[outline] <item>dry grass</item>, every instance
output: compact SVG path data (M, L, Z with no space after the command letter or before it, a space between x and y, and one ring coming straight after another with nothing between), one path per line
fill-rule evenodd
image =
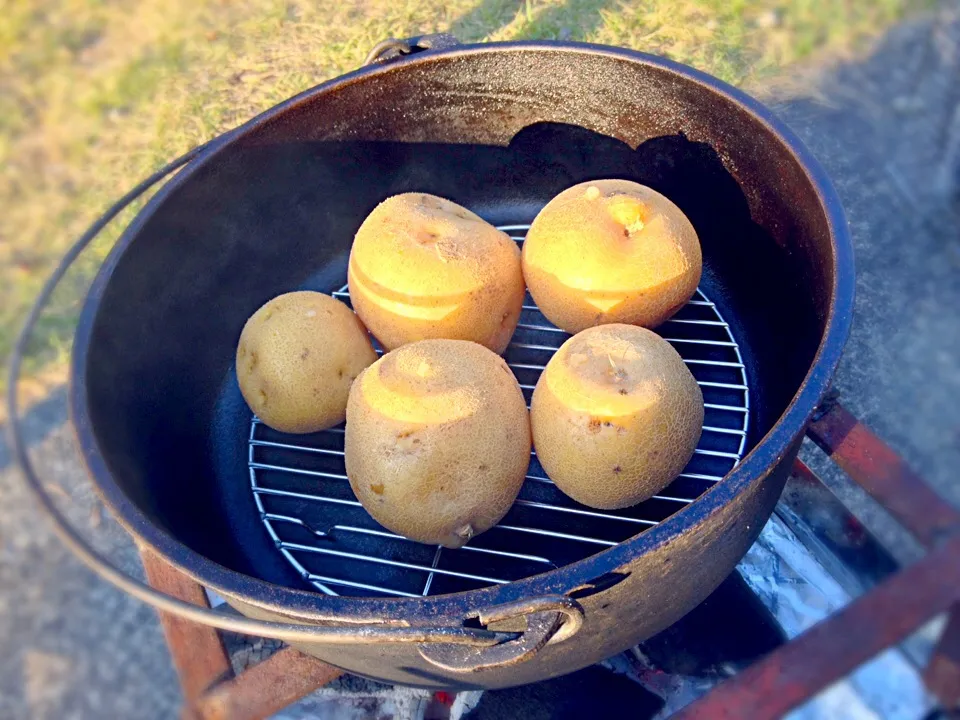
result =
M0 365L9 352L15 333L32 298L65 248L104 207L164 161L300 91L358 65L369 48L382 38L451 30L464 41L546 38L577 39L621 45L662 54L694 65L736 84L752 84L813 53L848 52L925 0L783 0L779 2L704 0L351 0L341 3L319 3L306 0L0 0L0 239ZM28 366L33 372L62 363L68 352L73 324L85 287L116 234L116 228L97 243L58 294L53 310L45 317Z

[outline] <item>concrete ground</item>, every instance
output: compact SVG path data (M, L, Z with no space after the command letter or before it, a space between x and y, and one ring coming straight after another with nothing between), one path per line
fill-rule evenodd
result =
M894 28L867 58L807 74L800 81L759 92L800 135L834 178L844 203L856 243L858 271L857 321L835 384L846 404L908 459L945 496L960 506L960 485L955 474L960 465L960 287L960 3L952 2L930 17ZM0 718L175 718L180 693L153 612L94 578L63 550L25 492L6 447L0 445L0 676ZM94 530L100 546L135 571L136 557L121 530L98 510L73 452L62 391L29 413L30 432L39 468L49 477L58 477L63 490L55 490L80 525ZM875 508L832 471L829 478L901 556L909 558L916 551ZM808 447L807 456L819 469L828 467Z
M806 81L804 89L772 89L768 102L797 132L827 169L841 196L854 239L857 269L857 297L854 327L834 385L846 405L898 451L947 498L960 506L960 404L960 185L960 4L951 3L930 19L893 28L865 61L843 65ZM877 531L907 558L915 554L906 539L891 530L863 495L838 484L838 494L856 501ZM839 473L814 450L804 457L840 484Z

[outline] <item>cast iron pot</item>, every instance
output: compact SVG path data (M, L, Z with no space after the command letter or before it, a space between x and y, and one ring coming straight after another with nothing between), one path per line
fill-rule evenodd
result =
M758 102L711 77L664 59L622 49L571 43L510 43L460 46L436 37L384 46L390 57L305 92L176 161L133 191L83 238L63 267L118 209L164 174L186 164L130 224L96 278L83 310L74 345L70 394L72 419L92 479L108 505L136 540L224 598L247 618L204 610L167 598L108 567L69 529L60 528L64 540L107 579L162 609L224 628L286 639L302 650L351 672L397 683L436 687L504 687L564 674L606 658L664 629L702 601L730 573L771 515L809 419L827 388L850 326L854 287L852 251L840 204L824 173L795 136ZM749 453L728 476L696 501L646 532L589 558L518 582L423 599L329 598L311 590L279 554L265 531L250 493L246 456L251 414L240 398L233 369L236 340L245 321L266 299L298 287L330 291L342 284L352 237L367 213L388 195L413 190L442 194L496 223L529 222L547 201L571 184L606 176L632 179L659 189L680 206L696 227L704 252L704 283L738 338L751 388ZM14 444L32 487L39 488L14 420ZM10 399L14 417L19 354L13 363Z

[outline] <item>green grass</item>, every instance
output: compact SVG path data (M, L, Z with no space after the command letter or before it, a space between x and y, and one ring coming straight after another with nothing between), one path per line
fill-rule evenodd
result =
M906 13L926 5L928 0L788 0L764 2L708 0L351 0L339 4L300 0L0 0L0 366L4 364L29 304L66 247L110 203L163 162L296 93L359 65L369 48L383 38L450 30L464 41L555 38L615 44L657 53L694 65L735 84L753 86L810 56L835 55L856 49ZM61 367L68 353L72 330L86 286L132 210L96 243L71 274L42 323L28 363L30 374Z

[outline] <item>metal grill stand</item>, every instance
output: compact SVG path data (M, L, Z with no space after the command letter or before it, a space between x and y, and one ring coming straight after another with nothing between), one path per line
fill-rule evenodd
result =
M837 403L826 406L807 431L809 436L844 470L929 549L925 557L913 565L894 573L845 607L733 677L675 715L684 718L750 717L759 720L780 718L881 651L892 646L939 613L948 610L948 619L923 675L928 689L946 713L960 710L960 515L907 467L897 455ZM167 640L184 689L187 705L184 718L247 720L266 717L341 675L340 671L288 647L238 675L234 675L217 630L161 615ZM151 585L197 604L207 604L203 589L150 553L141 552ZM839 501L800 460L794 467L794 480L815 488L839 508ZM848 513L842 521L859 528L857 521ZM450 697L437 693L439 701Z

